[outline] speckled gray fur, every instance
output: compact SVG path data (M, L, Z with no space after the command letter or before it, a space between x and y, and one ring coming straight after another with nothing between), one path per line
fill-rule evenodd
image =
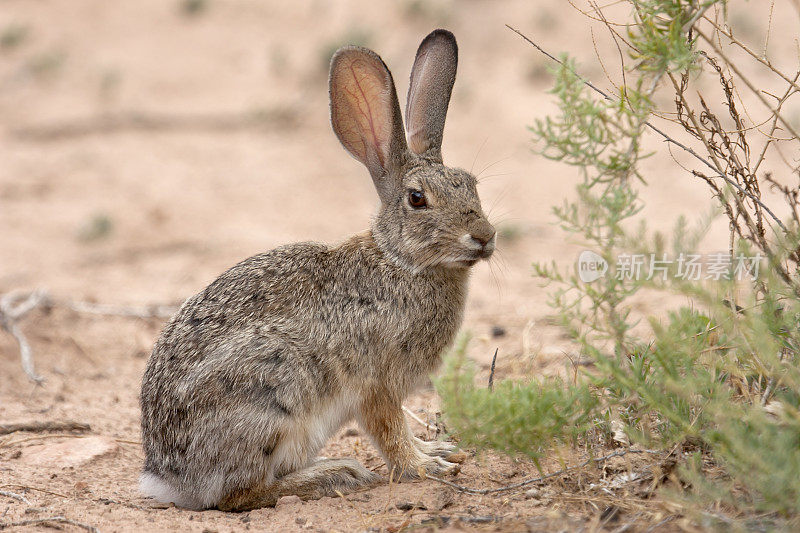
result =
M453 339L461 323L470 268L477 260L488 258L494 248L494 230L482 212L473 175L441 164L440 141L453 79L441 81L442 75L454 77L457 54L453 35L438 29L421 44L411 81L418 105L437 106L429 114L433 123L418 126L419 154L407 147L393 82L383 62L371 51L350 46L338 51L332 63L331 88L333 127L347 149L370 169L382 202L371 229L332 247L315 243L291 244L248 258L221 275L204 290L187 300L159 337L145 371L141 389L142 430L145 461L141 484L144 494L190 508L248 509L274 504L282 494L314 498L371 486L380 478L351 459L327 460L315 458L329 436L350 419L356 418L397 475L414 478L421 472L444 473L458 468L444 459L453 449L445 443L427 443L414 439L403 418L400 402L440 363L441 353ZM409 206L408 193L413 190L424 192L428 206L419 210ZM438 63L426 65L433 76L424 73L426 48ZM366 113L353 118L353 109L368 109Z

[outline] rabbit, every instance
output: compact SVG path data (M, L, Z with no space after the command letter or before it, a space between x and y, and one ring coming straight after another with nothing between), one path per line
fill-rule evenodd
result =
M424 38L415 56L406 110L406 136L392 75L380 57L369 49L352 46L340 48L332 57L329 81L330 109L332 128L345 149L368 169L381 202L369 230L332 247L312 242L286 245L241 261L185 303L162 330L144 372L140 397L144 466L139 485L144 495L185 508L242 511L272 506L285 494L314 499L374 486L383 478L352 459L318 459L317 453L340 426L355 418L380 452L395 479L457 473L453 445L442 441L425 442L413 436L402 411L402 400L439 366L442 353L452 342L462 321L470 267L494 253L495 230L482 210L473 174L443 165L441 150L443 128L457 68L457 43L452 33L439 29Z

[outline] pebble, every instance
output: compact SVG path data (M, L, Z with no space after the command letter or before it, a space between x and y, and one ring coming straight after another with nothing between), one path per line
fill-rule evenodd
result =
M496 325L492 327L491 332L492 337L496 338L505 336L506 334L506 330L502 326Z
M302 503L302 499L296 495L287 495L289 496L284 496L279 499L276 504L276 508L282 506L289 505L298 504Z
M27 447L20 460L28 464L64 468L81 466L117 451L120 447L114 439L101 436L92 436L80 438L73 438L62 442L41 444Z

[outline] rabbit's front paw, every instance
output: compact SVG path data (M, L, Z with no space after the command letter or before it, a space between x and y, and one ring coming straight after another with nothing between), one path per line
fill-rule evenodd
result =
M405 479L421 479L429 475L436 476L457 475L462 467L458 464L450 462L442 458L420 453L411 463L403 467L396 465L393 469L393 477L399 477Z
M427 441L414 437L414 443L416 448L424 454L431 456L440 457L451 463L462 463L467 457L465 453L459 451L455 445L446 441Z

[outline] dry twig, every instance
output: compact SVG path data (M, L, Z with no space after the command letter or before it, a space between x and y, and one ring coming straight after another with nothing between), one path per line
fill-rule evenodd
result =
M153 318L169 319L177 310L179 306L171 305L126 306L92 303L92 302L52 299L44 289L38 289L28 293L17 291L10 292L0 297L0 326L12 335L18 343L20 354L21 364L25 372L31 380L37 383L43 382L44 378L35 372L32 351L27 339L17 325L18 321L35 308L40 307L62 307L78 313L98 315L148 319Z
M15 493L8 491L0 490L0 496L4 496L12 498L28 505L31 505L31 503L25 496Z
M428 431L432 430L436 431L438 429L424 421L403 404L402 410L410 417L415 421L424 427Z
M167 319L173 317L179 306L158 304L145 306L124 306L108 304L101 304L89 302L64 300L53 302L52 306L62 306L78 313L99 315L106 316L115 316L146 319L151 318L158 318Z
M787 232L787 228L779 218L756 196L755 196L733 180L722 171L717 168L691 148L676 140L649 122L645 122L644 125L661 136L665 141L674 145L680 148L711 169L717 177L721 178L731 185L736 190L749 198L763 209L784 232ZM508 25L505 26L516 33L540 52L552 60L561 65L566 67L565 63L546 51L533 41L518 30ZM599 94L605 99L609 101L614 102L613 98L573 70L571 72L577 77L587 86Z
M51 495L66 499L69 499L69 496L56 492L41 488L19 484L13 483L9 484L2 485L2 487L14 487L28 491L33 491Z
M93 533L99 533L99 531L96 527L69 519L62 516L56 516L38 519L31 519L5 523L0 522L0 530L8 528L50 524L55 523L59 523L71 525Z
M598 464L615 457L621 457L630 454L657 454L661 452L655 450L637 449L630 449L619 450L605 456L594 458L590 458L580 464L565 468L559 470L545 475L530 479L517 483L493 489L478 489L462 486L434 476L427 475L426 478L433 480L448 486L460 492L479 495L485 495L506 492L514 490L577 470L579 470L593 463Z
M32 351L26 337L18 327L16 323L28 313L42 303L47 298L44 290L36 290L25 296L18 292L7 293L0 298L0 326L15 338L19 347L22 368L32 381L40 383L45 380L36 373L33 362Z
M495 351L491 365L490 373L488 381L488 388L491 392L493 390L493 386L495 370L496 362L497 357L499 348Z
M90 431L92 427L88 424L71 420L64 420L62 421L28 422L18 423L0 424L0 435L4 435L16 432L35 432L58 431Z

